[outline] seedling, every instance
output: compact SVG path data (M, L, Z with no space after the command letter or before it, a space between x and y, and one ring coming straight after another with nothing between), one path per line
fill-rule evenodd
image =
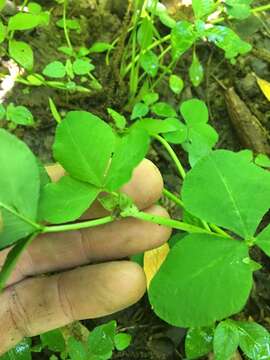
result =
M194 87L198 86L204 80L204 71L196 52L196 44L208 42L213 44L224 51L225 58L234 63L239 55L243 55L251 51L251 45L241 39L231 28L219 24L224 22L227 17L242 20L251 14L269 9L269 4L255 9L250 7L252 1L234 1L216 2L212 0L202 1L192 0L193 19L176 21L169 16L167 9L162 3L156 0L146 1L134 0L133 14L129 28L128 42L121 61L120 76L129 81L130 98L129 105L133 105L143 86L153 92L162 79L167 78L172 92L179 94L183 88L183 81L180 74L175 70L177 65L187 51L193 49L192 63L189 68L189 78ZM167 33L164 35L159 32L159 22L167 28ZM114 43L121 42L121 35ZM225 15L221 17L214 16L218 13Z
M32 353L36 353L40 352L44 349L48 349L55 354L50 357L50 360L59 358L55 355L59 353L61 360L93 360L97 359L102 360L107 360L112 358L113 352L125 350L130 344L132 339L130 335L117 329L116 321L111 321L93 329L91 332L86 328L81 325L79 329L75 329L81 334L80 338L72 333L69 328L58 329L40 335L40 342L32 346L31 339L26 339L19 344L0 358L2 360L8 360L17 359L17 355L24 360L32 360Z
M5 120L9 122L8 125L10 130L16 128L18 124L19 125L30 126L34 125L34 119L32 114L29 109L28 109L24 106L16 106L12 103L9 103L6 108L3 104L0 104L0 120Z

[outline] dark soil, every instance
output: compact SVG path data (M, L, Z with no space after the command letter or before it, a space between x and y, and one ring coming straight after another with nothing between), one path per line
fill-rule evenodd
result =
M187 69L190 62L190 55L184 56L177 69L184 79L186 86L181 96L173 97L169 91L166 82L160 84L160 91L167 100L176 105L183 100L193 97L198 97L206 102L209 109L211 122L218 132L220 137L217 147L238 150L243 148L243 140L231 120L225 98L226 89L233 88L249 110L260 122L265 127L266 131L270 130L270 105L258 87L253 73L270 82L270 16L251 17L246 21L230 24L253 44L254 50L247 56L240 58L234 66L224 59L222 52L202 43L199 49L199 56L206 70L206 75L203 84L197 88L192 87L188 80ZM53 98L62 115L72 109L84 109L107 119L107 106L121 111L127 102L127 91L124 84L120 84L113 65L105 67L103 55L95 55L92 62L96 65L95 76L103 84L103 89L89 94L70 94L44 87L32 87L27 89L19 84L13 89L7 101L26 106L32 111L37 122L35 128L18 127L14 132L27 142L37 156L45 163L52 162L51 148L54 137L55 123L48 107L48 96ZM116 353L113 359L144 360L160 359L169 360L184 358L183 351L183 341L186 330L173 327L163 322L154 315L145 296L141 302L128 309L113 316L121 328L125 328L133 337L133 344L124 352ZM71 39L73 44L89 46L96 41L112 41L121 31L125 12L122 1L111 2L111 5L101 9L96 9L93 1L73 1L73 5L69 10L69 16L81 18L82 33L71 32ZM263 269L255 272L255 283L251 298L245 309L238 317L246 319L252 318L270 329L270 260L257 249L252 256L263 265ZM49 61L64 58L56 49L65 43L62 31L54 25L56 19L61 18L61 8L47 2L48 9L51 5L53 20L48 28L42 28L24 35L24 39L32 45L35 54L36 72L40 71ZM158 146L154 144L149 156L159 167L164 177L167 187L174 190L180 185L173 165L168 165L168 155ZM95 326L108 318L85 322L90 327ZM48 354L34 354L35 359L48 359ZM174 212L172 204L166 204Z

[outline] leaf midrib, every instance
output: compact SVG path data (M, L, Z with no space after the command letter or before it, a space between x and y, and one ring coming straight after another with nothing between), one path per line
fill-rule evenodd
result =
M0 202L0 209L1 207L13 215L17 217L23 221L24 222L30 225L36 229L40 230L40 225L23 215L19 213L11 207L7 205L2 202Z

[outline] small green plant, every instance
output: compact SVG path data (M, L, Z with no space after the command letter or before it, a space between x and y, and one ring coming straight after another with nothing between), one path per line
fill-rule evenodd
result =
M90 332L84 327L80 325L84 332L79 338L71 333L68 328L58 329L42 334L38 343L32 345L31 339L25 339L13 349L8 352L0 358L2 360L11 360L15 359L28 360L32 360L32 353L36 353L40 352L44 349L47 349L54 354L50 356L50 360L55 360L60 358L63 360L106 360L111 359L114 351L124 351L130 344L132 339L129 334L118 330L116 321L111 321L95 328Z
M4 130L0 130L0 206L1 216L0 249L14 245L0 274L0 284L3 288L22 251L41 233L59 232L96 226L116 221L120 218L131 217L170 227L178 230L169 242L171 248L169 254L150 284L148 292L150 302L156 314L165 321L176 326L190 328L214 327L217 322L221 321L214 333L214 351L219 354L219 359L229 359L227 355L220 355L221 340L220 335L230 324L238 334L228 353L239 346L251 360L265 359L260 354L270 355L270 334L258 325L225 320L243 309L249 297L253 283L253 272L262 267L250 257L250 248L258 246L266 255L270 256L270 226L265 226L263 230L259 230L262 219L269 209L270 199L270 173L256 164L251 151L247 150L236 152L225 150L212 150L218 138L215 131L208 123L208 112L204 103L196 99L188 100L180 105L180 114L169 104L159 101L156 93L148 93L139 104L135 105L131 117L131 126L127 126L128 122L125 117L112 109L107 110L114 121L113 128L93 114L83 111L70 111L63 120L59 119L53 149L55 159L63 166L67 174L56 183L50 182L43 168L25 144ZM164 188L164 195L181 207L184 216L180 219L170 219L140 211L127 196L118 191L130 178L133 170L147 154L151 139L162 144L171 157L182 180L181 192L174 194ZM97 199L111 214L95 220L78 221L79 216ZM187 173L169 142L181 145L188 155L191 168ZM256 338L252 351L248 339L252 336Z
M32 114L29 109L28 109L24 106L16 106L12 103L9 103L6 108L3 104L0 104L0 120L5 120L9 122L8 125L10 130L17 127L17 125L31 126L35 124L34 119Z
M183 88L183 81L180 74L174 70L182 56L191 48L193 52L192 61L188 71L191 82L196 88L204 79L204 71L196 52L197 44L211 43L224 51L225 58L234 63L239 55L245 54L251 50L251 45L244 41L229 27L218 24L225 21L227 17L241 20L247 18L250 14L269 9L269 5L251 9L251 0L227 1L222 2L211 0L192 0L193 19L176 21L169 16L167 9L162 3L155 0L148 1L136 0L133 5L133 13L130 23L128 41L124 54L121 60L120 75L123 79L128 79L131 98L129 104L133 105L137 95L141 92L141 88L153 91L163 78L168 78L170 88L175 94L179 94ZM163 24L167 29L165 36L160 31L159 23ZM122 38L115 40L114 45ZM214 14L225 15L220 17Z
M50 18L50 13L47 11L43 11L41 6L37 3L25 0L19 9L18 13L9 17L7 23L3 22L0 18L0 46L2 54L7 54L17 62L21 66L30 72L34 65L34 55L31 46L27 43L20 40L16 40L17 33L23 31L31 30L41 26L45 26L49 24ZM6 0L1 2L0 12L5 6Z

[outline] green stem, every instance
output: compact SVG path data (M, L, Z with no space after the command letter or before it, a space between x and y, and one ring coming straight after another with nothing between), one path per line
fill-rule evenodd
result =
M67 6L68 0L64 0L63 7L63 25L65 38L68 46L72 51L73 49L73 47L71 42L70 39L68 30L66 20Z
M98 219L85 221L72 224L61 225L45 226L42 231L44 233L60 232L67 231L78 230L97 226L106 224L114 221L116 217L112 216L108 216Z
M210 224L210 228L211 228L217 233L223 236L228 237L232 239L233 239L229 234L216 225L214 224Z
M160 142L165 148L171 157L175 164L181 177L184 179L186 175L185 171L181 163L173 149L167 141L162 137L158 135L155 135L154 138Z
M184 208L184 205L181 199L179 198L167 189L165 187L163 190L164 197L165 196L179 206L179 207Z
M180 230L185 231L189 233L204 233L213 235L213 234L217 235L213 232L187 223L172 219L161 216L151 214L140 211L136 212L132 211L130 213L128 212L123 213L125 214L120 214L124 217L134 217L134 218L164 226Z
M266 5L259 6L255 8L251 9L251 13L253 14L257 14L255 13L265 11L267 10L270 10L270 4L266 4ZM222 22L227 19L225 17L221 17L216 19L215 18L212 22L211 20L211 24L214 24ZM231 16L229 16L228 19L233 19L233 17Z

